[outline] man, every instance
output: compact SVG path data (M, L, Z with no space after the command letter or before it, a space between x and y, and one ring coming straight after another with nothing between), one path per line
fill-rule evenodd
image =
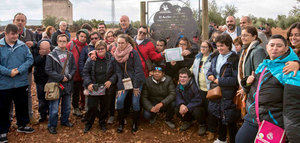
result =
M49 77L48 82L55 82L60 84L60 98L56 100L50 100L49 103L49 114L48 131L52 134L56 134L57 132L56 130L58 118L58 114L60 99L62 100L61 109L61 117L60 121L62 126L71 127L74 125L69 121L69 116L71 108L71 92L72 88L71 83L76 70L76 67L74 57L72 53L68 51L66 47L68 41L68 37L66 34L62 34L57 36L57 41L58 45L52 52L47 55L46 60L45 71L46 73ZM66 64L66 66L65 70L63 74L61 74L63 69L64 64Z
M229 34L231 37L233 41L236 37L241 35L241 28L238 26L236 26L236 21L234 17L232 16L228 16L226 19L226 23L227 29L223 32ZM236 50L234 46L233 44L232 51L236 52Z
M68 37L68 41L70 41L70 36L71 36L69 32L67 30L67 23L65 21L61 21L59 24L59 29L54 33L53 33L51 38L52 44L53 46L57 46L58 45L57 42L57 36L61 34L66 34Z
M122 17L121 15L120 22L120 29L118 29L124 33L124 34L128 34L130 37L134 38L137 34L137 29L133 28L130 23L129 17L125 15L123 15Z
M38 49L34 50L33 56L34 58L34 64L35 68L34 73L34 78L36 85L37 94L39 103L39 109L38 109L40 116L39 123L43 122L47 120L47 118L49 110L49 103L45 98L45 96L44 87L48 80L48 76L45 72L46 56L47 55L50 53L51 49L51 44L50 40L41 40L37 45Z
M105 32L106 34L106 27L105 23L99 23L98 26L98 31L100 35L100 39L103 40L104 40Z
M180 128L181 131L184 131L188 129L192 124L193 119L197 120L199 124L199 128L198 133L200 135L204 135L206 131L205 124L205 111L202 98L201 98L198 87L192 77L192 74L190 70L186 68L183 68L179 70L179 83L176 89L176 104L175 113L177 113L178 117L183 121L183 125Z
M240 20L240 27L243 29L247 27L248 26L253 26L252 23L251 18L248 16L243 16ZM266 48L266 45L268 41L266 36L263 32L259 31L258 32L258 39L259 37L262 41L262 43L260 45L264 48Z
M10 126L10 106L12 105L12 101L14 101L16 113L18 129L16 130L19 132L30 133L34 132L34 129L26 126L29 122L28 101L28 95L26 91L29 85L28 78L28 68L33 64L33 58L31 53L26 44L19 40L18 39L19 34L19 30L17 26L13 24L8 24L5 28L5 37L0 40L0 52L1 50L0 59L1 59L0 66L0 102L0 142L8 142L7 136Z
M85 97L83 94L83 82L82 78L80 74L79 67L79 60L80 54L83 48L88 46L87 41L89 34L87 30L85 29L80 29L76 34L76 38L72 39L73 40L69 42L67 46L68 51L72 52L73 55L75 59L75 64L77 68L76 72L74 76L74 82L72 94L72 103L74 111L73 113L74 115L79 117L82 116L82 115L79 108L79 100L81 103L81 108L84 109L85 99L84 101ZM81 102L80 100L81 97Z
M35 48L37 43L36 42L35 37L33 32L28 29L25 28L27 21L27 17L22 13L16 13L14 17L13 22L18 28L18 39L25 43L32 53ZM28 77L29 85L27 90L28 94L28 108L30 121L32 124L36 124L37 123L37 119L33 117L32 104L31 88L32 78L32 67L29 68ZM3 33L0 35L0 39L4 37L6 35ZM13 111L14 110L11 110L11 115Z
M166 112L166 118L165 122L170 128L174 129L175 125L172 121L174 115L175 99L176 96L175 91L175 87L173 83L172 78L164 74L164 68L162 67L157 66L154 71L154 75L146 79L146 83L143 87L142 95L141 98L144 109L144 117L149 120L150 118L150 123L152 124L155 122L156 114L160 112Z
M150 76L149 75L149 71L152 69L148 69L150 65L147 65L147 63L149 63L149 60L158 61L164 60L163 59L163 52L159 53L156 52L153 44L150 40L146 38L146 36L148 32L148 28L145 26L140 26L139 30L138 31L138 35L134 38L136 43L138 44L134 48L139 54L140 58L142 62L143 70L146 77ZM146 62L147 60L148 62Z

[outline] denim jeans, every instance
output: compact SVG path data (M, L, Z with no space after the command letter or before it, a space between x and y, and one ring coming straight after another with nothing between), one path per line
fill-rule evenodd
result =
M57 100L53 100L49 101L49 120L48 127L57 127L58 115L59 105L61 99L61 114L62 114L60 119L61 123L61 124L65 124L69 122L69 117L71 109L71 97L70 93L63 92L59 99Z
M131 90L126 90L122 92L120 96L116 98L116 108L117 110L122 109L124 109L124 104L126 96L130 93L129 91ZM136 97L133 93L132 91L132 101L133 111L140 111L140 96L142 95L138 94ZM138 88L141 90L139 91L142 91L142 87Z
M238 143L253 143L256 135L258 131L258 126L246 120L244 120L244 122L240 129L239 129L237 134L235 138L235 142Z

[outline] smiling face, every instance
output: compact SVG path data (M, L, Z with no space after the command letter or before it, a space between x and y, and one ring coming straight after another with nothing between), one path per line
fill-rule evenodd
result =
M179 81L181 85L185 85L188 84L189 80L190 82L191 77L187 77L189 76L186 74L179 74Z
M122 16L120 19L120 25L122 29L127 29L129 26L129 18L126 16Z
M146 29L142 27L141 28L140 27L138 31L137 38L138 40L142 40L146 38L147 33L147 29Z
M267 48L267 52L271 60L273 60L285 54L288 50L288 45L287 47L281 39L271 39L266 47L267 47L266 50Z
M235 29L235 24L236 24L235 20L233 16L228 16L226 19L226 24L228 29L232 31Z
M242 29L241 38L242 42L244 45L248 45L249 44L256 39L256 34L254 37L250 32L249 34L245 28L243 31Z
M95 45L98 40L99 42L99 38L98 34L95 34L90 36L91 44L94 45Z
M201 45L200 50L203 55L208 55L210 53L209 46L206 42L202 42Z
M165 48L165 45L163 41L157 41L156 46L156 48L158 52L162 52Z
M67 38L63 36L64 37L60 37L57 39L58 47L60 47L61 49L65 49L68 41L67 42Z
M292 46L296 47L300 46L300 29L296 28L292 29L290 34L288 38L289 38L289 42L290 41Z
M85 43L87 39L87 35L83 32L82 32L78 35L78 39L81 43Z
M12 32L6 33L5 31L5 39L8 43L9 44L13 44L18 40L19 34L17 33Z
M153 74L153 78L158 81L161 81L162 77L163 79L164 73L161 71L157 71L155 70Z
M125 42L127 41L123 38L120 38L120 36L117 40L117 47L121 50L123 50L127 47L128 43L129 42Z
M230 52L229 47L227 46L223 43L218 42L216 43L217 49L221 55L225 55Z
M96 51L99 57L104 57L106 53L106 47L102 46L99 46L95 48Z

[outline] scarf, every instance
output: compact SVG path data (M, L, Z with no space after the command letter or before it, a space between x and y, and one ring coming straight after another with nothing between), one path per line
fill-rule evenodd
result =
M129 57L129 55L133 48L129 43L128 46L123 50L122 50L118 47L117 47L115 52L114 53L115 58L119 63L123 63L127 61Z

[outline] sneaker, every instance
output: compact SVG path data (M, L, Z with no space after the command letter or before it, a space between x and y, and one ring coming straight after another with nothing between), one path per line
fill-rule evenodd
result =
M73 124L69 122L65 123L61 123L62 126L71 127L73 127Z
M203 136L205 134L206 130L206 126L204 125L199 125L198 135L201 136Z
M73 115L78 116L76 117L81 117L82 115L82 113L81 113L79 108L75 108L73 111Z
M18 128L17 131L18 132L29 133L33 133L35 130L33 128L29 127L25 126L27 127L22 127L22 126Z
M165 122L171 129L175 129L175 124L171 121L165 121Z
M57 134L56 128L54 127L48 127L48 130L50 134Z
M0 134L0 143L7 143L8 142L7 135L5 132L4 134Z
M109 124L113 124L114 122L114 116L110 116L107 122Z
M207 136L208 140L213 140L215 135L214 133L208 131L208 135Z
M214 143L227 143L227 141L221 141L218 139L213 142Z
M185 121L181 127L180 126L180 131L184 131L188 129L192 124L192 122Z
M127 121L128 120L124 119L124 125L127 125Z

